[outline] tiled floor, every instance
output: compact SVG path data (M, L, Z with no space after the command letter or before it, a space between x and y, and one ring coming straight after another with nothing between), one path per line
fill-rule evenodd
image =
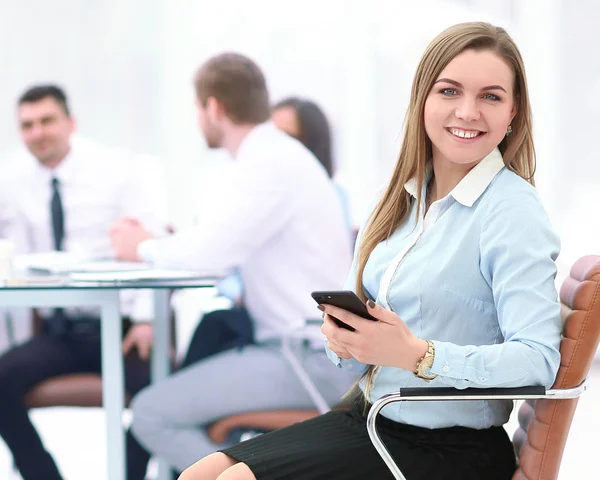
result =
M107 480L104 462L105 452L105 436L102 411L95 409L80 409L56 408L33 412L33 418L41 433L48 448L58 460L66 480ZM590 380L590 388L580 400L573 423L569 440L564 455L560 479L563 480L600 478L600 467L598 467L598 443L600 436L600 360L593 365ZM10 473L10 458L2 445L0 452L0 479L16 480L21 478ZM510 431L514 430L516 423L514 417L507 427Z

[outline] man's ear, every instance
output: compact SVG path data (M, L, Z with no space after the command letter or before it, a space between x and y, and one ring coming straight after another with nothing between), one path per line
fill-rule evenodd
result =
M208 97L206 105L205 110L208 117L211 122L215 123L221 120L224 114L224 110L221 102L214 97Z

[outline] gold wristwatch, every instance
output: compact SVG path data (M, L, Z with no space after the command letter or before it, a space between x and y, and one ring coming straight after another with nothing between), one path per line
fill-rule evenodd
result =
M437 377L439 375L429 373L429 372L433 365L435 356L435 350L433 342L427 340L428 349L424 356L417 362L416 369L413 373L418 377L423 379L429 381Z

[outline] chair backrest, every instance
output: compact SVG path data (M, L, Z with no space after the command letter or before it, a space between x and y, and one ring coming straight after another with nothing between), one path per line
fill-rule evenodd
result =
M588 256L582 258L575 263L570 272L570 276L564 280L560 292L564 323L562 340L560 348L561 356L561 364L553 388L560 389L577 387L587 376L600 339L600 256ZM578 399L570 400L543 400L524 402L519 412L519 426L513 439L519 462L519 467L513 476L513 480L557 480L564 448Z

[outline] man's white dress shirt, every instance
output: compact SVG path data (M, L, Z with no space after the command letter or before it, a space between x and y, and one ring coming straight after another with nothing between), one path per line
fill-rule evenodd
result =
M160 268L179 268L209 271L239 266L245 289L245 304L255 322L255 335L258 342L279 337L285 332L302 325L306 319L321 317L309 292L314 290L337 289L342 286L351 262L350 246L343 212L334 186L317 160L302 144L277 129L269 122L253 128L240 146L235 159L231 184L215 201L211 211L198 220L198 225L171 236L142 242L137 250L140 257Z
M64 251L92 258L112 258L113 254L109 236L109 229L116 220L124 216L138 219L155 234L162 234L167 224L165 183L157 161L149 156L133 155L129 152L104 145L88 139L74 136L71 140L71 150L56 169L46 168L23 148L4 163L6 175L2 185L3 195L9 203L14 215L6 229L6 235L15 241L17 253L49 252L54 250L50 205L52 193L52 178L58 178L65 223ZM122 313L140 321L152 320L153 315L150 291L129 291L122 293ZM89 308L68 310L81 312L92 313Z

